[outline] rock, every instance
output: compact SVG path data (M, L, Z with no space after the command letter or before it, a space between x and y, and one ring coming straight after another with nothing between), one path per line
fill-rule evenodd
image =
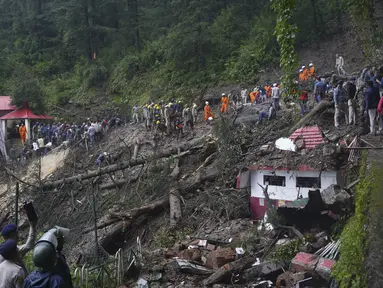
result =
M328 244L328 237L326 236L322 236L324 237L319 238L316 242L311 244L311 246L317 250L323 247Z
M284 239L279 239L276 243L275 247L278 248L282 247L288 244L289 244L294 241L294 240L287 238L282 238Z
M323 232L320 232L314 235L314 237L317 241L318 240L323 237L327 236L327 232L325 231L321 231Z
M201 262L201 251L198 249L187 249L185 250L184 250L179 253L178 252L178 257L182 259L195 261L200 262Z
M336 263L336 261L331 259L320 258L316 267L315 270L322 278L328 281L330 280L331 270Z
M241 277L241 278L243 282L247 282L252 280L256 280L261 277L263 278L271 275L272 274L276 274L275 277L280 272L283 270L283 263L269 262L265 262L258 265L252 267L244 271Z
M278 276L277 280L276 281L276 286L277 288L288 287L288 285L294 285L300 281L301 281L307 278L307 273L305 272L293 273L288 271Z
M261 281L257 283L252 285L253 288L268 288L273 287L272 285L274 284L270 281L266 280L265 281Z
M297 254L291 262L290 268L293 272L297 272L314 271L316 266L318 262L318 256L312 254L301 252Z
M232 248L228 247L229 248L220 248L210 253L207 257L206 266L213 269L218 269L224 265L231 262L235 261L236 257L236 253Z
M216 248L216 246L211 244L208 244L206 248L206 249L210 251L214 251Z
M189 262L189 261L181 259L176 259L176 261L181 271L185 273L196 275L209 275L213 273L213 271L201 265L194 264Z

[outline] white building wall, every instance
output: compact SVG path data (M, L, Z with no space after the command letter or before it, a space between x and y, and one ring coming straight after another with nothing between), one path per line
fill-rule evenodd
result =
M286 181L285 187L268 185L268 192L271 199L280 200L293 201L297 199L298 193L304 197L308 197L309 190L313 190L313 188L308 188L296 187L296 177L319 177L320 172L314 171L287 171L283 170L275 171L268 171L252 171L251 176L251 197L264 198L263 190L261 188L258 184L259 184L265 187L264 180L264 175L281 176L285 176ZM322 190L333 184L338 184L336 171L322 171L321 176L321 186L320 190Z

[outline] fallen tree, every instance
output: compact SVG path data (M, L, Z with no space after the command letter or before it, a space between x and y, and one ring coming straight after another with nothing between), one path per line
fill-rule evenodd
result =
M175 147L157 152L144 159L134 159L127 161L107 166L98 170L92 171L82 174L80 174L58 180L50 182L45 183L41 186L45 190L50 189L61 186L61 185L89 179L106 174L112 173L121 170L140 165L143 165L151 159L150 156L154 159L164 158L169 157L175 154L175 158L180 151L188 150L205 140L204 138L200 138L190 141L185 144L178 147ZM197 148L199 149L204 147L202 146Z
M165 209L169 209L169 194L175 190L169 191L169 192L169 193L153 203L145 205L137 209L134 209L124 213L110 213L110 218L113 218L117 221L108 220L110 225L103 225L105 222L98 225L99 229L115 224L107 233L100 237L100 241L99 242L101 246L106 247L113 239L113 238L121 233L123 222L125 220L130 220L124 224L126 228L129 228L139 216L152 214L161 212ZM208 167L199 171L194 175L183 180L178 181L178 188L179 196L183 196L192 191L196 190L206 182L212 181L216 179L220 172L215 164L213 167ZM90 232L95 227L84 229L84 233Z
M294 133L296 130L307 125L313 118L317 116L324 111L329 108L333 107L333 103L330 102L325 100L323 100L317 105L306 115L295 125L289 130L290 134Z

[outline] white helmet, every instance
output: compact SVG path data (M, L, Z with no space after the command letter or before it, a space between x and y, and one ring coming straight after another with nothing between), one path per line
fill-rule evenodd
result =
M206 100L205 105L209 105L209 102L207 101Z
M313 63L310 63L309 66L312 67L313 65Z
M306 67L307 66L302 66L302 69L305 69Z
M227 94L223 93L222 92L222 96L225 96Z
M277 87L277 83L275 83L274 82L273 87Z
M303 72L303 69L300 69L299 72Z

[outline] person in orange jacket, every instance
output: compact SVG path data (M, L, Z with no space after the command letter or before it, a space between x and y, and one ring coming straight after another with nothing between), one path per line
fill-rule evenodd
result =
M206 122L206 124L210 123L208 122L214 119L214 115L211 108L209 104L209 102L205 102L204 113L204 118Z
M23 125L25 124L21 124L19 128L19 133L22 144L23 146L26 140L27 131L25 126Z
M305 81L309 80L309 70L305 67L307 66L302 66L303 72L302 71L303 76L302 74L303 81Z
M220 112L223 113L227 113L228 111L229 100L228 96L224 93L222 94L221 103L221 107Z
M250 98L251 104L255 103L256 99L256 89L254 89L250 94Z
M310 67L308 73L309 73L309 77L312 78L316 79L314 78L316 77L315 75L315 68L312 62L311 64L310 62L309 67Z
M271 96L272 88L271 90L271 85L267 84L265 87L266 94L267 98L270 98Z
M304 81L303 76L303 69L300 69L299 72L299 77L298 78L299 82L303 82Z

